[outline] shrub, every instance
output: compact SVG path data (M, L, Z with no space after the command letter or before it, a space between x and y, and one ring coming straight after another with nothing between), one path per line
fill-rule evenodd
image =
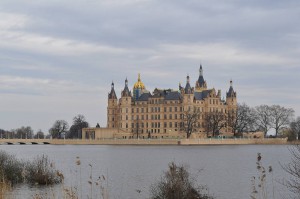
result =
M61 183L63 179L63 175L60 172L54 168L54 164L49 160L47 156L43 155L44 156L39 156L31 162L28 162L26 166L26 181L30 183L43 185L56 184Z
M207 191L201 186L195 186L194 181L190 176L190 174L185 166L178 166L173 162L172 161L169 165L169 170L165 172L160 181L155 184L151 186L150 195L151 193L151 199L211 199L214 197L212 197L205 193L203 193Z
M2 182L7 181L12 183L13 184L24 182L24 170L25 164L22 162L16 159L14 155L10 155L3 151L0 151L0 174L1 180Z

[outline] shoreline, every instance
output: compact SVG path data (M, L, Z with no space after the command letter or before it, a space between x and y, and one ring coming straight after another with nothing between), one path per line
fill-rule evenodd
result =
M286 138L275 138L253 139L246 138L224 139L218 139L209 138L205 139L102 139L98 140L74 139L0 139L0 145L40 145L44 144L57 145L142 145L140 146L147 145L171 145L186 146L209 145L289 145L300 144L300 142L296 141L288 142Z

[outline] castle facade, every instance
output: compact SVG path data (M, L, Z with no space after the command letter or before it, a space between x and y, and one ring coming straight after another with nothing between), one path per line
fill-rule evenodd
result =
M237 105L237 95L233 88L232 81L230 81L230 86L228 92L226 92L226 99L221 100L221 90L209 89L203 75L203 69L200 64L199 75L194 87L191 86L190 77L187 75L185 87L179 84L179 88L175 90L169 89L160 89L156 88L152 93L147 90L139 74L137 82L134 85L132 91L130 91L127 78L126 77L124 88L121 92L120 98L118 98L114 87L114 83L111 84L111 89L108 95L107 118L107 125L106 129L113 133L113 137L126 139L135 138L185 138L191 136L195 138L203 137L207 137L219 135L230 135L231 131L227 116L231 113L236 113ZM218 117L219 123L213 123ZM217 125L216 129L213 125Z

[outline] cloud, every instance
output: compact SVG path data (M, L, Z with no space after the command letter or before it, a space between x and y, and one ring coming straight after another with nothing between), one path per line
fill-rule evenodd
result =
M16 76L0 76L0 93L12 93L24 95L29 95L33 94L36 95L51 96L55 95L66 96L70 95L73 96L84 95L94 93L95 91L100 92L104 92L106 88L102 88L100 87L82 84L80 83L63 80L47 79L32 78ZM27 93L24 91L28 91Z
M106 120L106 100L111 81L114 80L118 97L124 86L124 80L128 76L129 84L133 86L139 72L148 90L156 88L170 88L177 89L179 81L184 84L188 73L193 84L198 77L199 64L203 63L204 75L209 87L221 88L224 95L232 78L240 100L253 105L264 103L278 103L293 107L300 111L297 102L300 95L298 74L300 73L299 43L300 27L297 20L300 16L299 2L295 1L258 1L221 1L169 0L164 1L154 0L89 0L85 1L75 0L32 1L2 0L0 14L0 92L1 114L4 110L11 117L34 126L43 123L45 130L48 122L59 117L67 119L77 112L84 112L94 123L98 120L103 125ZM14 122L0 117L2 128L15 128ZM31 121L22 119L26 114L32 117ZM40 113L49 121L41 121ZM59 111L52 108L56 106Z

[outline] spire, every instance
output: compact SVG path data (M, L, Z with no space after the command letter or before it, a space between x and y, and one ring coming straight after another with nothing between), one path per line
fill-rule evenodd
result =
M111 89L111 90L109 94L108 93L108 98L111 99L117 99L117 98L114 88L114 83L112 80Z
M206 81L204 79L203 75L203 71L202 64L200 64L199 73L199 77L196 83L196 90L200 91L199 90L204 88L205 89L207 88Z
M191 94L192 93L192 89L190 85L190 78L188 74L187 76L187 82L185 88L185 94Z
M233 88L233 82L234 81L230 80L230 86L229 90L226 94L226 97L236 97L236 93Z
M126 97L131 96L131 92L130 92L128 87L128 83L127 76L125 80L125 85L124 89L121 94L123 96L121 97Z
M199 76L203 76L203 73L202 64L200 64L199 75Z

